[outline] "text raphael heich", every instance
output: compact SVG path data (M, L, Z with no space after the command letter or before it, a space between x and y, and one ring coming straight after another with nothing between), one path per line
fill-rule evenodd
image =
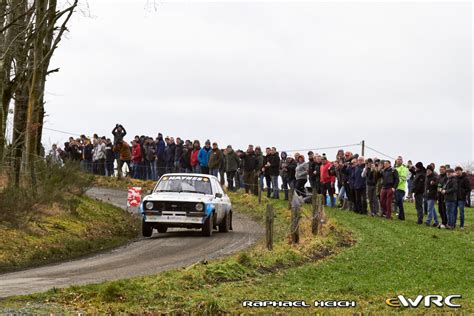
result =
M257 300L253 301L247 300L242 302L242 307L303 307L310 307L312 306L305 301L300 300L290 301L269 301ZM337 301L327 300L325 301L314 301L314 306L317 307L339 308L356 307L356 301Z

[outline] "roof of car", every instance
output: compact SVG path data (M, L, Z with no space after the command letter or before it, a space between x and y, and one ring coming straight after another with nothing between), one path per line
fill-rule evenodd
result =
M187 173L166 173L168 174L164 174L163 177L166 176L177 176L194 177L204 177L216 179L218 178L212 175L206 174Z

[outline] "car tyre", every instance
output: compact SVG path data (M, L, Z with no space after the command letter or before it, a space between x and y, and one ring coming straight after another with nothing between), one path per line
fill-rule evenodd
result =
M231 216L230 212L227 212L224 217L221 224L219 224L219 232L223 232L224 233L229 232L231 225Z
M210 214L206 219L204 223L203 224L202 231L202 235L208 237L212 236L213 228L213 214Z
M156 228L159 233L166 233L168 228L167 226L161 225L157 225L157 227Z
M149 223L148 223L143 220L142 223L142 236L145 237L151 237L153 232L153 226Z

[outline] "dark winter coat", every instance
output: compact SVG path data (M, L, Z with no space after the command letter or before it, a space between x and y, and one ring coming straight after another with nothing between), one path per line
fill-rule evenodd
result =
M277 176L279 175L280 159L279 154L277 153L274 154L268 155L267 161L270 163L270 167L266 169L268 169L268 174L271 176Z
M415 171L415 176L412 183L412 192L416 194L421 194L425 192L425 191L426 170L424 167ZM413 173L412 169L410 171Z
M426 176L425 185L425 195L426 199L431 200L435 200L437 197L438 179L434 173L431 174Z
M461 174L463 175L459 176L460 177L456 176L458 189L457 194L457 200L460 201L464 201L466 198L467 194L471 192L470 182L465 174Z
M457 201L458 186L457 182L458 182L456 178L454 177L449 178L449 176L443 187L443 190L445 190L444 197L445 197L445 201L449 201L452 202Z
M242 159L243 161L243 167L244 171L248 172L253 171L257 171L259 166L258 165L258 159L254 151L250 152L243 153Z
M399 179L398 172L394 169L391 166L390 168L384 169L381 174L382 178L382 187L385 189L392 188L396 189L398 185L399 181Z
M230 150L225 156L225 168L224 166L225 172L233 172L237 170L239 168L240 164L240 159L234 150Z

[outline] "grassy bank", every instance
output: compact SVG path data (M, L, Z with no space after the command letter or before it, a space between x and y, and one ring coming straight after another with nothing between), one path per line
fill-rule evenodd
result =
M133 218L127 213L120 209L110 205L96 201L84 196L68 196L60 203L54 203L50 205L37 205L30 216L24 216L21 222L17 222L14 226L4 222L0 224L0 273L13 270L72 258L115 247L124 243L138 235L138 227L137 220Z
M365 311L382 312L402 312L402 308L393 308L386 305L385 300L400 294L413 298L420 294L460 294L464 297L456 302L462 304L462 309L455 312L474 313L473 228L474 215L472 209L466 210L466 230L448 231L415 224L415 212L413 204L407 204L407 220L403 222L363 216L349 212L326 208L329 222L324 226L323 236L315 238L310 234L309 219L309 207L305 206L302 222L302 237L300 246L289 245L287 233L289 229L289 213L283 201L272 201L276 211L275 226L276 242L274 252L267 251L261 243L246 251L222 259L152 276L85 286L53 290L42 294L13 298L0 303L4 307L35 306L41 311L128 312L173 312L208 313L231 312L273 313L344 312L349 313ZM310 304L316 300L330 300L334 299L355 300L358 306L350 309L317 309L313 308L297 309L279 308L251 309L242 307L242 300L269 300L305 300ZM249 214L258 220L263 220L264 204L258 205L254 197L241 194L231 194L235 210ZM447 309L433 308L429 310L422 307L417 310L410 309L406 311L425 313L454 312Z
M52 290L45 293L11 299L0 304L6 306L20 306L26 304L42 304L43 311L63 311L108 312L115 311L138 312L216 312L230 310L234 303L233 296L224 297L217 292L227 284L239 287L245 284L250 284L274 274L279 274L287 269L315 261L338 252L355 243L350 233L331 221L324 226L322 236L315 237L311 235L310 229L309 210L305 210L301 226L301 244L291 246L288 239L289 213L285 203L274 203L276 215L275 222L275 243L273 252L266 251L263 242L244 252L218 260L200 263L187 268L170 271L155 276L136 278L94 285ZM246 213L261 220L265 211L265 204L258 205L255 197L241 194L231 194L235 211Z

